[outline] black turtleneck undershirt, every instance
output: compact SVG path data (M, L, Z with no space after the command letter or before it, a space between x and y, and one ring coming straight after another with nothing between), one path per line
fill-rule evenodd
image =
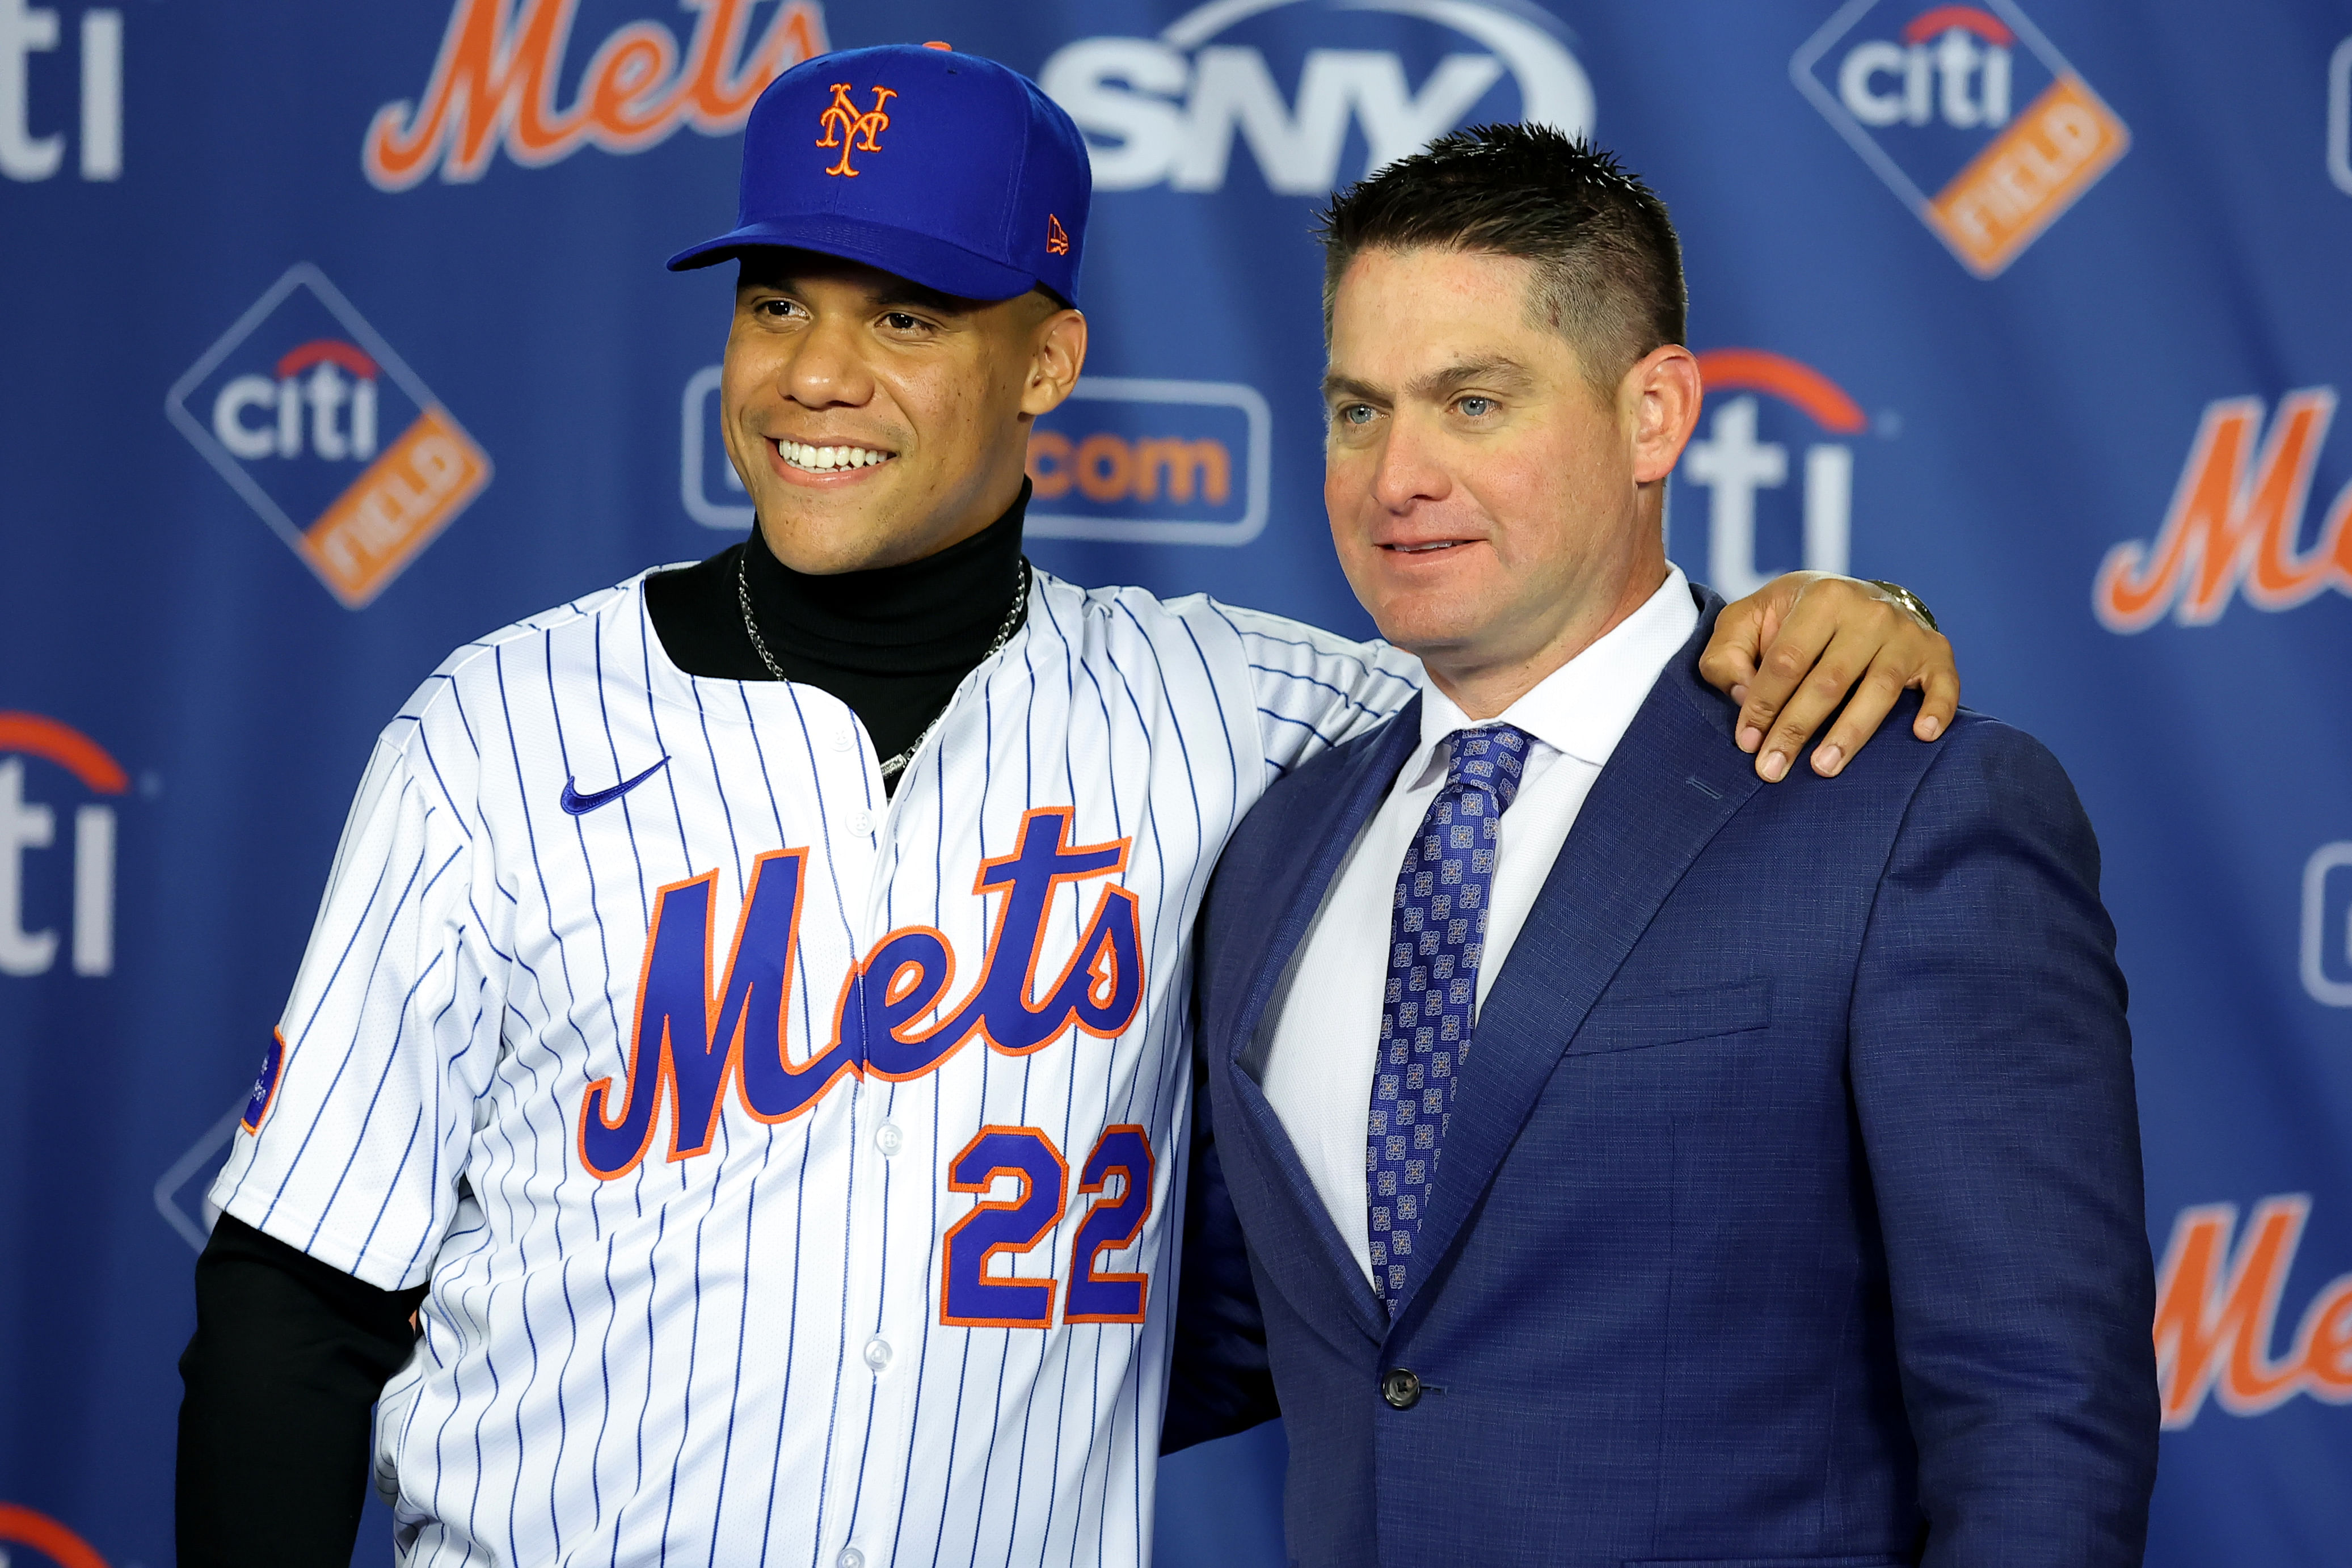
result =
M1022 525L1029 491L1026 482L1010 509L982 531L931 555L901 565L830 575L803 574L778 561L755 526L748 539L695 565L653 575L644 584L647 612L669 660L690 676L736 680L773 679L744 627L739 571L765 646L789 679L822 689L845 703L864 724L879 761L893 756L913 743L1003 630L1021 581Z

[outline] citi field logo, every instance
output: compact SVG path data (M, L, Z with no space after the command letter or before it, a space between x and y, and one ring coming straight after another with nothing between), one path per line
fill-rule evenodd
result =
M317 268L303 263L289 270L175 384L166 397L166 416L347 608L370 603L490 482L490 458Z
M2239 1232L2237 1206L2226 1204L2194 1206L2179 1213L2158 1271L2154 1337L2163 1426L2173 1430L2192 1425L2210 1397L2229 1414L2246 1417L2264 1414L2304 1394L2328 1404L2352 1403L2352 1273L2326 1282L2310 1300L2284 1353L2275 1352L2277 1321L2313 1199L2309 1194L2287 1194L2262 1199Z
M1916 0L1852 0L1799 50L1790 65L1796 84L1883 179L1978 278L2000 274L2122 156L2129 145L2128 129L2011 0L1919 7Z
M76 976L110 975L115 961L117 809L113 802L129 792L129 779L120 763L90 737L56 720L29 712L0 712L0 976L30 977L48 973L64 959Z
M2112 547L2098 568L2093 590L2093 609L2101 624L2118 634L2142 632L2169 613L2183 626L2212 625L2240 592L2255 609L2283 612L2331 589L2352 595L2352 483L2336 494L2309 548L2301 545L2313 478L2337 400L2333 387L2315 387L2287 393L2263 433L2264 406L2260 397L2228 397L2207 405L2167 511L2153 541L2130 541Z
M822 7L813 0L785 0L752 36L753 14L762 0L678 0L698 20L683 49L670 28L648 18L626 22L606 37L589 58L570 106L557 106L578 0L457 0L422 97L384 104L371 121L361 153L369 182L388 193L409 189L436 172L450 183L479 180L501 148L517 165L544 167L591 145L621 155L650 150L685 126L714 137L740 130L761 91L784 69L829 50Z
M0 1568L43 1568L51 1563L57 1568L109 1568L104 1558L81 1537L55 1519L18 1505L0 1501Z
M1268 189L1281 195L1322 196L1343 181L1340 160L1351 127L1361 130L1368 163L1344 178L1381 167L1472 120L1538 121L1580 134L1593 123L1594 98L1587 74L1540 12L1502 0L1315 0L1311 26L1293 9L1306 0L1213 0L1173 22L1155 38L1102 37L1072 41L1045 63L1037 80L1087 135L1097 191L1134 190L1164 184L1177 192L1209 193L1224 188L1237 139L1247 146ZM1370 14L1405 19L1433 46L1409 55L1391 47L1336 47L1344 41L1389 42L1401 31L1396 21L1372 22ZM1297 79L1296 97L1286 97L1276 69Z
M1835 382L1810 365L1770 351L1728 347L1697 354L1706 396L1703 434L1689 445L1675 471L1675 480L1708 490L1706 581L1734 598L1754 592L1777 574L1792 566L1843 574L1851 558L1853 445L1869 423L1859 405Z

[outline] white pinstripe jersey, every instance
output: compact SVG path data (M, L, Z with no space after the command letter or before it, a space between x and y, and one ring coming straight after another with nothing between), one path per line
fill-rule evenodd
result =
M1209 872L1232 827L1280 772L1393 712L1416 689L1410 657L1196 597L1164 603L1137 589L1086 591L1039 574L1023 631L969 675L890 801L851 710L814 687L689 678L665 658L636 579L459 649L420 689L375 747L271 1058L215 1199L235 1216L383 1289L429 1283L418 1350L378 1405L377 1461L408 1563L1124 1564L1146 1560L1189 1112L1189 935Z

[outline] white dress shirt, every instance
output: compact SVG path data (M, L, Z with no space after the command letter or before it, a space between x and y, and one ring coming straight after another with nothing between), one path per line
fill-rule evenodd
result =
M1340 1233L1370 1279L1366 1163L1370 1101L1376 1063L1395 883L1410 843L1446 776L1452 734L1486 723L1514 724L1534 740L1520 789L1504 817L1475 996L1482 1006L1596 778L1661 673L1696 628L1698 614L1683 571L1670 567L1665 582L1633 614L1549 676L1493 721L1472 721L1423 675L1419 743L1349 853L1267 1008L1256 1045L1263 1087ZM1465 1068L1455 1093L1475 1096L1479 1083L1475 1065Z

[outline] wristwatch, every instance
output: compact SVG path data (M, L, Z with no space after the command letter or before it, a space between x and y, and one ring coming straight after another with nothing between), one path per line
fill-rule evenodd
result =
M1896 583L1882 580L1864 580L1884 591L1899 605L1919 620L1931 631L1939 631L1936 616L1922 600L1909 589Z

